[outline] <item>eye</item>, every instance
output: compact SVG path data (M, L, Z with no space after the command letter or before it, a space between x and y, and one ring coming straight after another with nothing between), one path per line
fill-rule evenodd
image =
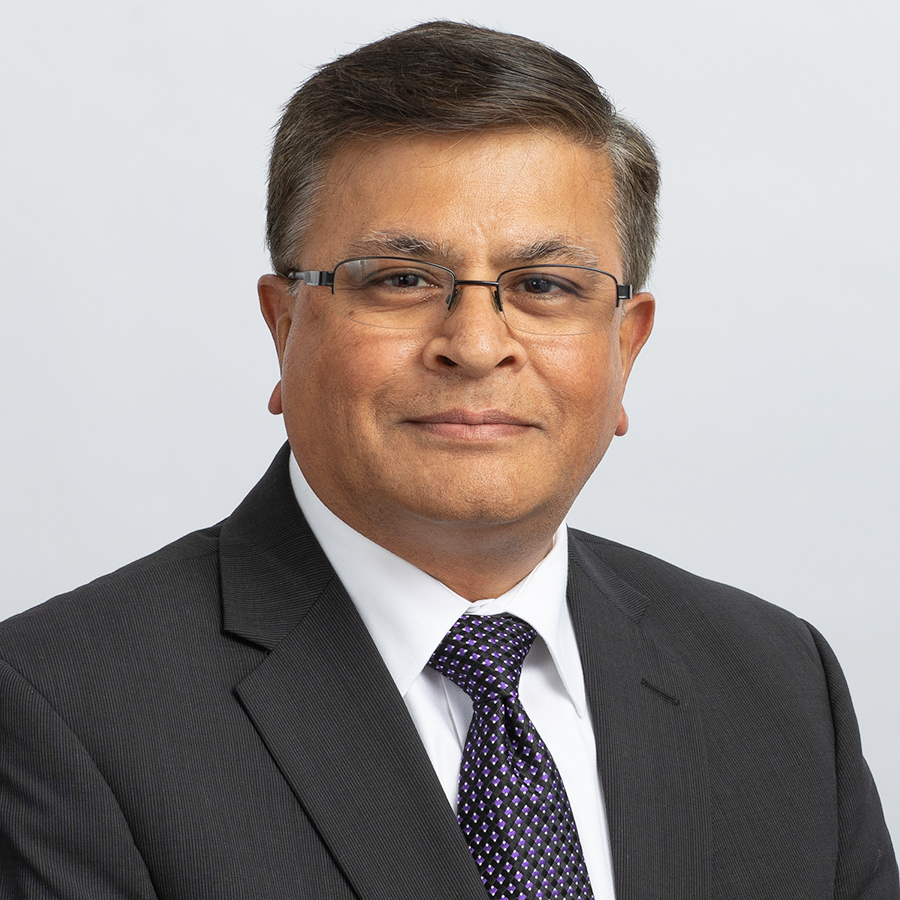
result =
M535 273L522 278L514 289L534 294L542 294L549 293L563 289L561 285L555 280L543 274Z
M549 300L560 300L569 295L581 295L581 287L570 278L575 273L568 270L558 272L546 270L513 273L510 283L502 285L502 290L509 294L524 295L535 299L542 298Z
M423 274L418 272L396 272L381 276L381 283L389 287L401 289L406 288L421 288L429 286L432 283L430 279Z
M336 269L335 286L337 290L362 290L367 292L403 294L426 291L440 284L441 273L433 271L427 264L412 260L381 258L362 258L345 261Z

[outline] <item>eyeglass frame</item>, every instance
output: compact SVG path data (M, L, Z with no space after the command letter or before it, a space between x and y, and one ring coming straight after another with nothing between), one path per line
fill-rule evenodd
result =
M367 260L389 260L433 267L449 273L452 277L452 288L445 301L449 314L453 309L459 297L458 286L463 285L494 287L493 297L495 307L498 313L503 313L503 308L500 289L500 280L509 273L540 268L541 264L513 267L499 273L495 281L464 279L458 279L455 272L448 267L427 261L402 257L376 256L346 258L336 264L332 270L292 270L282 277L294 282L301 282L308 286L329 286L334 296L335 276L338 269L345 264ZM633 285L623 284L612 273L589 266L557 263L546 263L542 265L554 268L570 268L595 272L612 278L616 286L616 309L620 308L622 302L633 298Z

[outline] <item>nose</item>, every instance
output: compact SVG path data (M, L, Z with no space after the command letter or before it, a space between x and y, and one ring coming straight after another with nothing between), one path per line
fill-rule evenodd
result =
M428 343L425 350L425 365L434 370L456 369L472 378L484 377L498 368L517 369L525 362L525 351L507 324L503 314L497 291L497 282L467 280L456 282L456 289L449 299L447 313L434 336ZM474 290L479 287L491 289L487 297L483 290Z

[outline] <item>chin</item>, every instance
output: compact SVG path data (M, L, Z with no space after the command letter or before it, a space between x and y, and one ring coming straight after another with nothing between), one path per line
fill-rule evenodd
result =
M551 509L564 504L551 503L530 485L511 485L508 481L487 483L482 481L468 482L457 479L450 483L446 482L436 485L422 487L411 497L407 508L422 519L451 525L496 526L519 523L528 518L543 519L552 515ZM559 519L566 513L564 508Z

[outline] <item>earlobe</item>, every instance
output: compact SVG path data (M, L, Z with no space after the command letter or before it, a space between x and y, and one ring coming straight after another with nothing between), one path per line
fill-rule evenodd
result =
M621 409L615 432L615 436L624 436L627 432L629 424L628 416L623 405Z
M279 380L274 388L268 403L268 409L271 414L276 415L280 415L283 413L282 394L281 388L283 383Z

